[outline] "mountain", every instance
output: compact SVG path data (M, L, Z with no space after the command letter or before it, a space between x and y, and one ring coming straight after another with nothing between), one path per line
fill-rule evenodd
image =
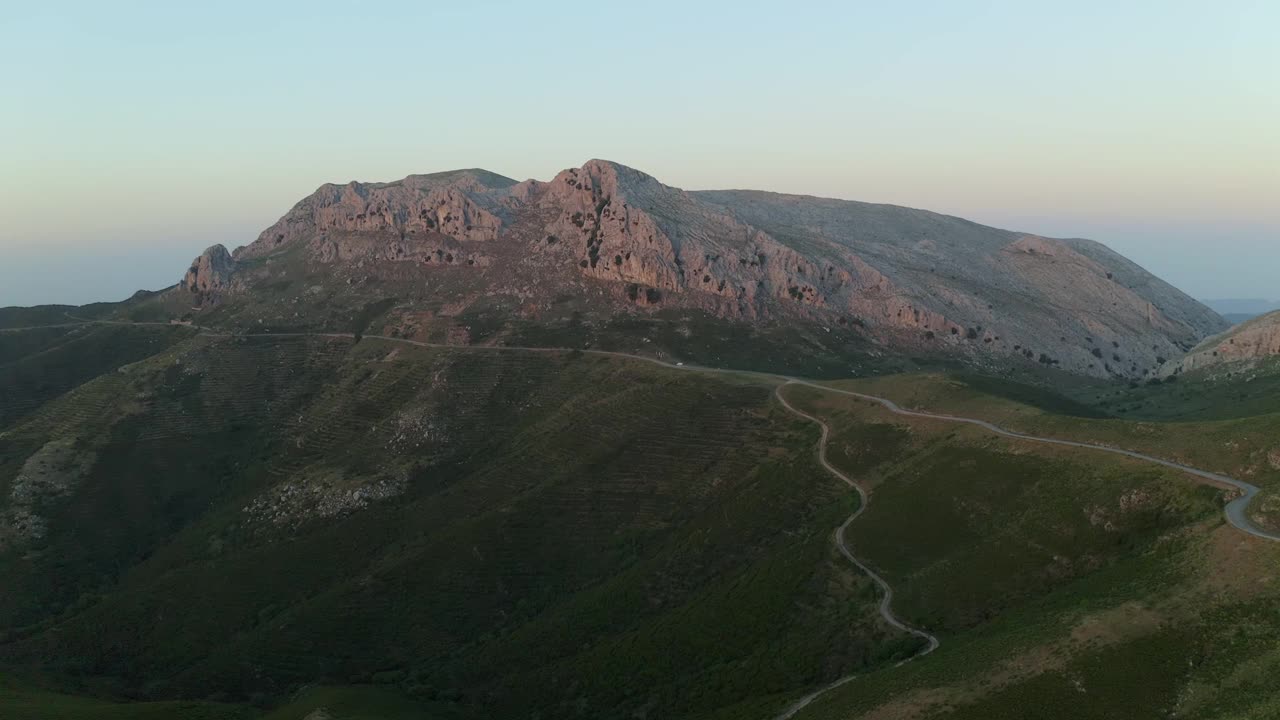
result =
M1280 309L1280 302L1276 301L1260 299L1211 299L1202 301L1207 306L1220 314L1224 319L1233 324L1239 324L1258 316Z
M1165 369L1166 374L1177 373L1223 365L1232 365L1244 363L1255 363L1280 356L1280 311L1275 311L1246 321L1223 333L1210 337L1191 350L1186 356Z
M1220 316L1106 247L1087 240L1049 238L987 227L958 218L902 207L742 190L687 192L617 163L594 160L544 181L519 181L476 169L407 177L397 182L323 185L248 245L229 253L218 245L197 259L169 299L171 310L212 323L264 326L314 326L337 317L364 316L361 325L423 338L442 317L485 317L487 342L524 337L514 325L547 327L577 312L590 325L659 317L667 310L762 328L810 329L826 343L855 345L865 354L900 353L943 356L986 366L1048 366L1097 377L1141 377L1228 325ZM460 323L452 331L463 341L476 341L474 323Z
M1105 349L1114 377L1151 371L1129 348L1173 349L1225 324L1213 314L1099 245L1001 231L924 211L745 191L683 192L622 166L595 161L546 183L518 182L479 170L320 188L245 248L210 247L171 288L104 305L0 308L0 718L239 720L570 718L708 720L903 717L956 720L1020 717L1051 706L1066 718L1275 717L1280 619L1280 450L1275 378L1188 376L1119 383L1049 371L1022 381L1010 368L1060 367L1089 374ZM821 383L739 371L747 367L839 380ZM1248 480L1220 487L1181 465ZM1087 327L1086 353L1069 342Z
M1275 717L1271 680L1280 634L1280 547L1221 521L1228 494L1168 467L1110 453L990 434L982 427L899 413L829 388L751 374L696 371L598 352L423 346L390 337L214 332L172 323L71 322L87 310L45 310L0 335L0 718L302 720L547 718L773 720L814 692L824 691L796 720L836 717L1013 718L1033 707L1068 707L1065 718L1161 718L1195 698L1198 718ZM986 418L1025 433L1135 449L1280 488L1279 416L1165 424L1096 417L1039 389L969 374L869 377L839 385L951 416ZM937 652L885 616L885 608L942 642ZM1263 496L1253 516L1275 527L1280 508ZM1180 392L1191 383L1160 384L1142 392ZM866 503L831 468L867 489ZM894 590L891 603L864 568Z
M1252 298L1229 298L1225 299L1209 299L1201 301L1207 306L1223 315L1246 315L1252 317L1280 309L1280 301Z
M1258 316L1259 313L1220 313L1225 320L1234 325L1240 324Z

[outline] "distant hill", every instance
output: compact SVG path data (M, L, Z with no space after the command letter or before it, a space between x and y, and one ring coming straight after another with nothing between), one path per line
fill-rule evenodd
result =
M1213 299L1203 300L1202 303L1217 312L1230 322L1234 324L1238 324L1257 316L1280 309L1280 301L1260 299L1240 299Z
M1177 363L1165 371L1178 373L1222 364L1264 361L1280 356L1280 310L1253 318L1236 326L1225 332L1207 339L1189 353Z
M1221 313L1223 318L1234 325L1238 325L1258 316L1258 314L1252 313Z

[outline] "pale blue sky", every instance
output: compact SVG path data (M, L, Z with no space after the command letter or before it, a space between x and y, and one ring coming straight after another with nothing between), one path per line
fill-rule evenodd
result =
M209 244L243 245L323 181L392 180L410 173L478 166L518 178L543 178L593 157L614 159L687 189L748 187L925 207L1016 230L1099 239L1199 297L1280 295L1280 13L1280 3L1262 0L1086 2L640 2L407 2L0 2L0 305L123 298L139 287L157 288L177 280L190 258Z

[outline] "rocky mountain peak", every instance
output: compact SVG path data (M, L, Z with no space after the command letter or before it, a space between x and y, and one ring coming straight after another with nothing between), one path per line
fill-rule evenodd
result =
M192 262L181 283L181 287L191 293L212 294L223 292L229 288L235 264L231 255L223 245L215 244L207 249Z
M963 219L910 208L745 190L687 192L619 163L597 159L560 172L550 181L517 181L475 169L406 177L396 182L324 184L234 256L236 262L299 249L308 273L346 282L411 279L463 306L483 297L517 297L535 307L551 298L603 292L608 306L620 313L649 312L654 306L694 308L731 321L787 321L855 331L885 346L1050 366L1096 376L1142 377L1227 325L1219 316L1123 257L1092 241L1056 239L986 227Z
M517 182L485 170L460 170L426 175L413 175L391 183L365 183L352 181L342 185L326 184L298 203L281 219L261 233L255 242L237 251L237 258L259 257L300 240L307 241L323 233L348 233L441 234L464 240L491 240L496 238L502 221L480 198L483 194L502 194Z

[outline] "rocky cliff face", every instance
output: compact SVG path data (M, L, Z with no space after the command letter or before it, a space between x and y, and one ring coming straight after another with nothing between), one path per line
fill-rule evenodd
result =
M253 244L237 251L237 257L247 258L261 256L300 240L313 241L318 233L370 233L389 232L408 235L438 234L466 241L495 240L502 224L499 218L480 204L491 202L484 196L494 196L515 182L481 170L464 170L439 174L411 176L394 183L349 183L345 185L326 184L301 201L276 223L263 232Z
M181 283L182 288L192 293L205 294L214 294L222 292L229 288L235 265L233 258L223 245L217 244L207 249L192 262Z
M1254 362L1280 356L1280 310L1250 320L1225 332L1207 339L1178 361L1169 363L1162 370L1163 374L1173 374L1227 364Z
M698 308L731 320L766 319L858 328L885 345L1047 365L1098 376L1142 377L1227 325L1218 315L1109 249L1087 240L1059 240L989 228L957 218L908 208L750 191L685 192L633 169L597 159L544 181L519 182L480 170L411 176L395 183L324 185L230 259L210 250L193 267L183 285L202 292L225 291L236 263L296 253L334 278L393 276L433 283L447 276L469 296L510 295L531 303L593 287L604 290L618 312L644 312L656 306Z

